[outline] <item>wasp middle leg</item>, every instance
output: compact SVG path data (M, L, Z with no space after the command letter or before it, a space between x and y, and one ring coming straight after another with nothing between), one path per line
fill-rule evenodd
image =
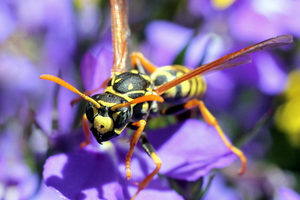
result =
M154 148L149 141L145 133L143 133L140 138L140 141L142 145L142 147L145 151L151 158L154 162L156 166L156 168L141 181L138 185L138 189L134 196L130 199L132 200L137 196L139 192L145 188L150 182L156 174L158 174L159 171L162 163L160 159L156 153Z
M156 66L143 56L143 54L139 52L133 52L133 54L132 52L130 56L131 58L131 63L134 68L139 67L137 66L141 65L146 69L149 74L153 73L157 68L157 66Z

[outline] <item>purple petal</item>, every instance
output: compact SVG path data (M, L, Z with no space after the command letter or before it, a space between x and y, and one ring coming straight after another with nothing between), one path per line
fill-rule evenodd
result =
M119 182L118 173L114 164L109 154L100 153L83 151L79 151L69 154L61 154L50 157L46 162L43 174L44 180L47 186L51 186L57 190L63 195L69 199L82 199L85 197L95 197L101 199L124 199L123 197L122 188Z
M219 58L224 51L224 45L222 41L221 37L216 34L212 33L208 33L210 34L200 34L195 37L192 41L186 52L185 63L188 66L197 67L199 66L197 66L204 55L205 55L205 57L203 61L203 64L210 62Z
M253 8L246 4L247 5L242 5L236 8L236 9L229 18L229 24L231 28L232 33L235 38L240 39L245 41L249 41L253 42L262 41L273 36L282 34L285 32L281 28L273 24L264 16L254 12ZM259 27L264 27L263 30L265 31L257 31L258 26Z
M209 187L208 191L203 200L214 200L218 199L227 200L240 200L242 199L237 191L227 185L225 181L221 176L217 175L213 180L210 187Z
M100 87L103 82L110 77L113 58L112 47L105 42L100 42L95 48L87 52L84 57L81 64L81 73L82 79L84 86L87 91L95 89Z
M0 158L0 181L2 186L6 190L1 194L3 199L8 199L12 196L16 199L27 199L31 197L34 193L38 186L38 179L37 174L33 174L31 170L25 162L23 152L20 152L20 148L22 145L23 139L21 134L19 134L18 130L22 130L19 125L14 125L1 133L0 144L0 149L1 153Z
M55 188L48 187L44 184L42 184L40 189L38 193L37 193L33 199L34 200L41 200L39 199L48 200L62 199L62 197L60 193L54 189Z
M189 0L188 2L188 6L190 13L196 16L209 16L213 17L213 8L211 2L212 1L206 0L201 0L203 1L195 0Z
M275 95L281 93L285 88L286 83L287 79L287 74L283 72L279 65L279 63L275 61L275 59L269 54L264 52L260 52L255 58L254 62L257 66L257 68L259 75L259 87L264 94Z
M68 133L72 130L74 118L75 118L77 111L77 107L75 106L71 106L70 102L74 99L78 97L78 95L70 91L63 87L59 86L58 98L57 100L58 112L58 116L59 130L63 133ZM74 84L74 82L75 72L73 68L63 68L62 71L62 78L66 81L73 85L75 87L79 84Z
M171 64L175 57L183 48L192 35L192 30L175 24L164 21L156 21L149 24L146 29L146 33L149 44L152 49L153 55L151 55L151 61L159 66L163 65L167 65Z
M205 94L205 99L207 103L207 105L211 105L215 107L216 108L223 108L229 106L233 99L236 85L234 81L226 74L220 71L218 72L214 72L205 76L205 79L207 83L207 90Z
M16 25L16 21L14 20L14 16L13 16L11 11L9 8L6 4L2 3L0 6L0 27L4 27L0 29L0 43L2 43L5 39L9 37L11 33L15 30Z
M291 189L289 188L283 187L279 189L276 196L278 196L274 199L276 200L300 200L300 195Z
M246 2L235 8L234 12L230 15L229 20L230 27L233 34L236 38L247 41L254 41L256 42L262 40L282 34L293 34L299 36L300 32L300 27L299 23L296 23L295 19L299 18L300 14L297 8L300 6L300 2L291 0L287 1L276 1L276 3L272 1L261 1L257 1ZM257 31L257 27L263 27L263 31Z
M189 119L184 123L159 130L149 132L149 139L157 150L159 156L163 162L162 166L161 173L173 178L189 180L190 181L196 180L205 175L215 168L222 168L227 166L232 163L235 158L233 154L225 145L214 128L196 119Z

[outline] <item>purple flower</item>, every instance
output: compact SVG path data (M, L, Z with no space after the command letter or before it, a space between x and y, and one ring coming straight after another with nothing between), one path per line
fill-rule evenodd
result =
M94 47L85 54L82 60L81 64L81 68L80 70L83 83L84 87L85 87L86 91L88 91L99 88L105 80L107 80L111 75L111 69L113 62L113 55L112 46L110 42L108 41L111 41L111 37L105 36L104 37L95 47Z
M220 10L212 6L208 0L207 2L209 9L203 9L197 2L199 1L189 0L190 12L196 15L200 13L202 17L206 19L203 25L203 29L218 33L226 44L224 51L225 52L233 51L233 47L244 42L243 46L239 45L235 50L267 39L282 34L288 34L299 35L300 31L299 26L292 25L297 17L298 13L295 8L298 6L298 2L294 1L284 2L286 1L261 1L257 0L247 1L240 1L235 3L225 10ZM273 55L266 53L259 53L254 58L254 63L239 68L239 70L230 70L229 76L243 77L238 80L246 86L253 85L261 90L261 92L267 95L273 95L280 94L283 90L286 83L286 74L282 68L280 60ZM219 28L223 25L225 31L221 32ZM263 31L257 31L257 27L263 27ZM290 23L283 23L282 21L292 22ZM229 35L231 39L227 39ZM259 79L258 81L254 79Z
M3 193L1 193L1 198L6 199L29 199L34 193L38 186L38 179L37 174L33 173L26 163L24 159L24 153L19 150L22 146L21 139L22 135L17 131L23 129L17 124L13 124L1 133L0 144L1 155L0 156L0 180L1 186Z
M107 150L99 151L99 149L95 150L82 150L66 154L60 154L50 157L45 164L43 176L46 184L57 190L65 197L71 199L81 199L85 198L92 199L127 199L134 195L137 189L133 182L125 180L124 174L119 171L119 168L124 167L119 164L119 161L124 159L124 148L116 149L110 145ZM155 179L146 189L141 192L136 199L154 199L159 197L164 198L170 197L173 199L182 199L177 193L169 189L166 183ZM133 176L139 174L145 175L145 174L150 172L149 166L144 162L146 162L139 154L135 154L132 161L132 168Z
M4 4L0 4L0 27L6 27L0 29L0 44L10 36L14 31L16 27L16 23L14 19L14 17L8 5Z
M296 24L295 19L300 17L297 7L300 7L300 2L292 0L284 1L280 0L272 1L266 0L268 1L251 0L253 1L242 1L240 4L236 4L229 17L229 24L231 28L234 37L241 40L254 42L278 35L283 34L291 34L299 36L300 34L300 28L299 24ZM257 27L263 27L263 31L257 31Z
M170 65L178 54L186 44L192 35L193 34L192 30L178 25L176 24L164 21L156 21L149 23L146 29L146 33L148 42L141 46L144 51L143 51L148 58L150 58L153 63L159 66L164 65Z
M219 175L216 175L213 180L210 187L209 188L207 193L203 199L204 200L217 200L215 199L222 200L240 200L242 199L237 191L227 185L223 177Z
M214 168L222 168L231 164L235 158L231 151L226 147L214 128L196 119L190 119L182 123L165 128L152 131L149 131L148 137L157 151L157 152L163 163L160 173L173 178L186 180L190 181L194 181L207 174Z
M290 188L282 187L277 191L277 194L275 198L273 199L276 200L300 200L300 195L291 189Z

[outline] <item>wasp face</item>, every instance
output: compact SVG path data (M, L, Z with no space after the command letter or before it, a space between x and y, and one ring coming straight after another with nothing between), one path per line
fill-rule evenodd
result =
M99 94L92 97L94 99L102 106L100 108L96 108L95 105L89 102L86 108L86 115L88 119L91 124L91 130L94 136L100 144L104 141L107 141L119 135L129 122L131 118L131 107L122 107L112 111L111 107L120 103L127 102L122 98L118 96L108 93L102 93L104 94Z

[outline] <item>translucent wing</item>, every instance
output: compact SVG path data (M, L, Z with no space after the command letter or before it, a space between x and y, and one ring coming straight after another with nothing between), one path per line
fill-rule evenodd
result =
M247 63L251 62L251 57L247 54L265 49L277 47L282 45L291 44L293 41L293 37L290 35L281 35L264 41L229 54L222 57L214 61L207 64L201 66L196 69L189 72L180 77L173 80L162 85L157 87L155 90L156 91L158 95L160 95L167 91L169 89L179 84L184 81L188 80L198 75L200 75L211 71L223 69L228 68Z
M128 53L127 44L127 39L130 33L129 31L128 24L128 15L127 17L128 9L127 0L110 0L111 12L111 19L112 35L113 53L114 51L113 62L112 73L119 72L124 72L126 69L126 62Z

